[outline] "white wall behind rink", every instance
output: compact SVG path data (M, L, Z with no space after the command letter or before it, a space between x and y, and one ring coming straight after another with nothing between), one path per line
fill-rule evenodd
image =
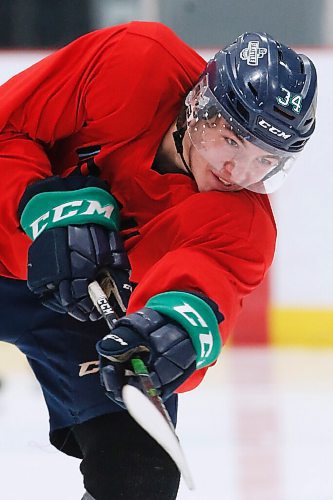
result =
M271 198L278 228L278 239L277 250L271 276L272 302L275 307L312 308L312 309L333 308L333 133L333 49L307 49L303 51L314 61L317 68L319 84L317 127L313 137L302 154L285 185ZM0 51L0 84L48 54L44 51L10 51ZM207 59L213 55L216 50L201 50L201 54Z

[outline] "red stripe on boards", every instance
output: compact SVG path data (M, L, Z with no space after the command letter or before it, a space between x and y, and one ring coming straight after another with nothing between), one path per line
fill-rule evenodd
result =
M232 345L264 345L269 343L268 307L269 303L270 279L268 274L262 283L248 296L243 300L243 307L230 340Z

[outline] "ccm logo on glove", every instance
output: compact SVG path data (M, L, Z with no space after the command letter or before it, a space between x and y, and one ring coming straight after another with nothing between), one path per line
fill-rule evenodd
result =
M117 321L112 332L97 343L96 348L100 357L101 375L101 381L106 390L106 395L122 406L122 388L128 381L129 376L132 384L136 384L136 378L132 376L131 358L140 357L144 362L155 388L165 401L196 369L207 366L215 361L220 352L222 345L218 324L224 319L214 302L201 295L187 292L172 291L159 294L151 298L147 303L145 307Z
M98 188L86 188L71 192L69 197L68 192L60 193L41 193L35 196L28 204L24 210L21 217L21 226L29 237L34 240L46 229L57 227L65 226L69 224L94 223L100 224L111 229L116 229L118 225L118 216L116 208L116 203L112 195ZM67 200L60 203L58 202L63 200Z
M88 284L96 280L101 281L118 318L125 315L131 291L130 278L130 264L119 233L119 209L116 201L109 191L105 182L91 175L83 176L78 170L66 178L51 177L28 186L20 202L19 211L21 226L29 237L33 240L28 252L28 275L27 284L30 290L36 294L45 306L59 313L67 313L80 321L100 319L101 315L94 307L88 292Z
M125 340L117 335L111 333L104 337L104 340L109 339L111 339L117 342L123 346L127 346L128 344Z

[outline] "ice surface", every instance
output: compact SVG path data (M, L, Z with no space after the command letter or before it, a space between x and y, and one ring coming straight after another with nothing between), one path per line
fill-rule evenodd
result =
M190 493L182 483L178 500L332 500L333 496L333 351L316 350L242 349L225 349L218 365L212 369L202 386L191 393L181 396L178 431L196 482L197 489ZM79 500L83 492L81 477L78 469L79 461L61 454L48 444L48 419L46 409L38 386L26 371L9 372L6 368L3 372L4 385L0 393L0 498L4 500L32 499L37 500Z

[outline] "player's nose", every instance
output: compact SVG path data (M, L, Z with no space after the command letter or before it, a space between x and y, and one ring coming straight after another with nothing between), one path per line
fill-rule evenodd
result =
M224 162L222 167L221 169L221 173L222 171L225 178L226 176L228 181L229 180L232 178L232 174L236 166L236 165L234 160L228 160Z

